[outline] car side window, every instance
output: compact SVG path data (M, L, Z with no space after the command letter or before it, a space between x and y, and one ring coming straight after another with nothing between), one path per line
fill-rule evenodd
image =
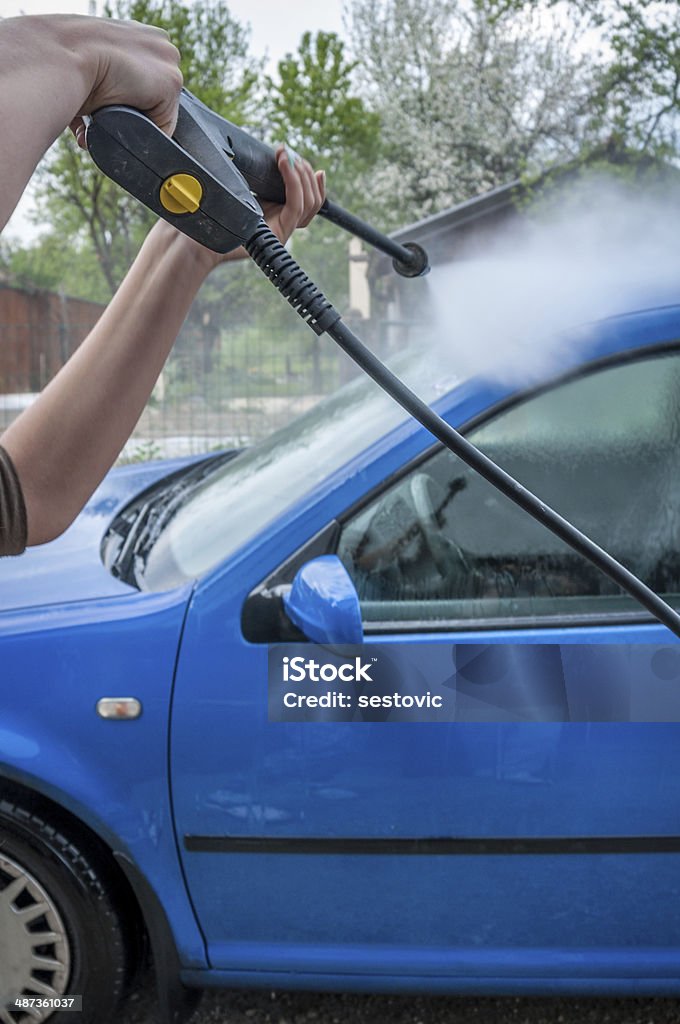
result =
M433 628L458 621L485 620L518 621L552 617L606 615L637 610L636 603L592 565L488 484L448 450L439 450L386 489L343 526L337 551L357 587L365 623L411 623ZM468 433L479 448L673 603L680 595L680 356L674 351L599 369L523 400Z

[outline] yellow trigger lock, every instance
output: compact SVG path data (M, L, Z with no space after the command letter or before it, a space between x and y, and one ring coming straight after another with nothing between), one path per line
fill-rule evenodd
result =
M190 174L180 173L171 176L164 181L160 189L160 201L163 207L169 212L176 214L195 213L199 208L203 192L200 182Z

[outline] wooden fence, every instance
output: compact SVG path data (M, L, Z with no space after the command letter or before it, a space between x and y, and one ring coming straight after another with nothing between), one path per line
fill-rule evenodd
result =
M69 358L99 318L104 308L101 304L64 296L53 292L15 287L0 283L0 394L38 392Z

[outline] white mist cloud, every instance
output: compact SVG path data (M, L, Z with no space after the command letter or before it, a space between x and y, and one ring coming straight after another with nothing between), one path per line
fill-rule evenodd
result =
M592 322L616 314L680 301L680 189L644 194L622 184L600 178L574 187L555 206L527 213L519 223L500 231L495 241L475 251L469 249L464 259L432 270L429 289L435 307L437 347L461 377L476 374L517 384L560 369L567 345L587 344Z

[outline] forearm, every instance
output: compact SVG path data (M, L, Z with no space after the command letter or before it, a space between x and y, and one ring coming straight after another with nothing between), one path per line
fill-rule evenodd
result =
M138 419L198 289L210 268L209 255L161 221L151 231L126 278L94 329L36 401L9 427L0 440L12 458L22 485L27 509L29 544L41 543L61 533L75 517L117 457Z
M26 184L42 155L78 112L90 90L96 75L91 52L83 56L77 49L73 33L69 28L75 21L59 16L36 16L13 18L0 22L0 121L3 127L3 142L0 151L0 167L3 185L0 195L0 229L4 226L20 197Z

